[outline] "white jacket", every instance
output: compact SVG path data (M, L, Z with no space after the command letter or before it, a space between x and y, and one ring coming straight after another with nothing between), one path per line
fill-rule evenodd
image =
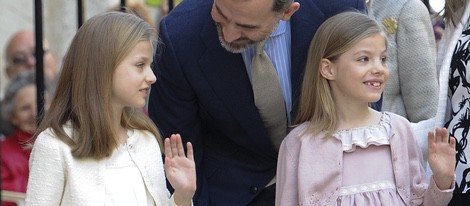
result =
M40 133L34 144L30 160L30 173L26 198L26 205L62 205L71 206L104 205L105 201L105 189L104 174L106 167L106 160L77 159L72 156L69 146L54 136L50 128ZM131 157L140 171L146 187L155 202L157 206L168 206L173 200L170 201L170 194L166 187L165 177L162 156L158 143L154 135L147 131L138 130L134 130L133 135L137 135L137 138L131 138L135 141L128 142ZM72 128L65 126L65 130L69 135Z

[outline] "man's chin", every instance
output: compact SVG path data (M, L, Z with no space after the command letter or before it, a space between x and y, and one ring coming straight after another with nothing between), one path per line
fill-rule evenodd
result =
M228 51L232 53L240 53L244 52L247 48L249 44L232 45L228 44L225 42L221 42L221 46Z
M251 44L255 42L248 40L240 40L230 43L226 42L223 38L222 35L219 35L219 41L222 47L228 51L228 52L235 53L241 53L245 51L249 46Z

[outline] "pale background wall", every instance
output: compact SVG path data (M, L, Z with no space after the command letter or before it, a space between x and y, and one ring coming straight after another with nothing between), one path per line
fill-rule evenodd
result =
M73 0L43 0L43 35L50 43L51 50L56 52L59 56L62 59L77 29L78 22L77 17L77 1ZM0 100L3 95L4 90L8 82L4 69L6 59L5 55L6 43L9 39L11 35L20 30L25 29L34 29L34 0L0 0ZM84 20L85 20L96 14L107 10L114 5L119 5L120 0L82 0L84 3ZM159 18L159 8L148 7L150 13L155 19ZM144 0L128 0L127 2L140 1Z

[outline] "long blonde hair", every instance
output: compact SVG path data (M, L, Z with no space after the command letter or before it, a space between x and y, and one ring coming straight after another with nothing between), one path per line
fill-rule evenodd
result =
M148 41L155 45L156 36L155 31L148 23L133 14L118 12L108 12L92 17L83 24L74 37L65 57L56 93L49 110L45 115L38 129L38 133L50 127L57 137L70 146L73 156L77 158L88 158L101 159L109 156L118 145L116 132L112 128L114 119L111 104L112 79L114 71L120 62L126 57L139 41ZM138 109L130 108L125 108L122 114L120 124L124 127L151 131L157 138L161 147L161 137L156 127L150 119ZM71 137L66 134L63 127L69 121L73 127L73 133Z
M310 121L310 125L307 132L315 134L325 130L329 136L335 129L337 124L337 118L332 95L328 81L319 72L321 60L325 58L333 62L341 55L351 48L358 42L377 33L382 33L382 30L376 21L365 14L354 11L347 11L336 15L329 18L319 27L310 44L305 70L300 98L298 114L295 123L300 124L306 121Z

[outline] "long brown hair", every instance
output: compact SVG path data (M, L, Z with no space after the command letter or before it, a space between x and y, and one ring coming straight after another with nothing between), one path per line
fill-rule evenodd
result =
M319 27L310 44L300 98L299 109L295 123L300 124L306 121L310 121L310 125L307 132L316 134L324 130L329 134L333 132L337 124L336 110L328 81L319 72L321 60L325 58L333 62L341 55L351 48L358 42L377 33L383 33L377 22L365 14L354 11L347 11L336 15L329 18Z
M445 2L443 16L443 17L449 25L451 22L453 26L456 26L459 17L456 14L457 11L464 8L467 2L467 0L446 0Z
M40 124L38 129L38 133L50 127L58 138L70 146L73 156L77 158L88 158L101 159L109 156L118 145L117 134L112 128L114 121L111 103L112 79L114 71L120 62L126 57L139 41L150 41L153 47L156 37L155 30L146 22L133 14L118 12L108 12L93 17L86 21L77 32L65 56L57 89L49 110ZM147 130L154 134L162 147L161 137L155 125L140 109L130 108L125 108L122 114L120 123L123 127L128 128ZM69 121L73 127L73 133L70 137L62 127Z

